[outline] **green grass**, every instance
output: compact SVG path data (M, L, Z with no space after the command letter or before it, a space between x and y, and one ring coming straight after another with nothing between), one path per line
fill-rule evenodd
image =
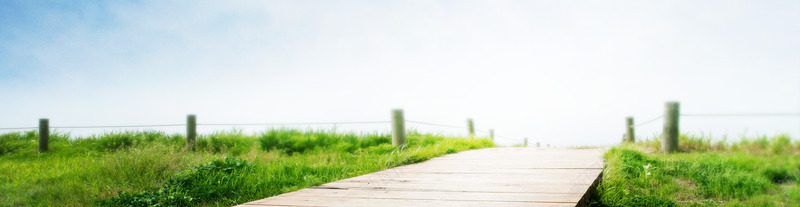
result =
M112 133L82 138L71 138L68 134L51 132L51 152L36 153L36 140L38 135L34 132L0 134L0 206L228 206L402 165L419 162L441 155L465 150L495 146L487 139L472 139L454 138L409 132L407 147L397 149L391 146L390 134L359 134L330 131L303 131L287 129L277 129L258 134L244 134L240 131L230 131L198 136L195 153L185 151L185 137L150 131Z
M598 206L800 206L800 149L800 142L794 141L785 135L773 137L760 137L729 141L725 139L713 139L707 136L681 136L679 142L679 153L671 154L660 153L660 142L656 139L647 140L643 142L612 147L604 156L606 163L603 173L603 179L597 190L597 198L593 205Z

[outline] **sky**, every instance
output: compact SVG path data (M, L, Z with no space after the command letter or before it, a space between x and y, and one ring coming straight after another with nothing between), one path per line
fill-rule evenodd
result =
M499 145L519 144L523 137L543 145L564 146L611 145L619 142L625 130L625 117L632 116L638 124L662 115L665 101L680 101L682 114L751 113L800 113L800 11L800 2L794 1L334 1L23 1L0 1L0 128L36 126L39 118L50 118L50 126L75 126L184 123L187 114L197 114L199 123L255 123L389 121L391 109L403 108L407 120L465 127L467 118L472 118L479 130L495 129ZM728 139L788 133L796 139L800 138L800 116L777 117L681 117L681 132ZM407 127L425 132L464 135L466 130L408 123ZM336 125L336 130L367 131L389 131L389 124ZM636 128L640 140L659 135L663 123L659 120ZM75 135L103 132L99 130L65 130ZM201 133L233 128L200 126ZM181 127L160 130L181 132Z

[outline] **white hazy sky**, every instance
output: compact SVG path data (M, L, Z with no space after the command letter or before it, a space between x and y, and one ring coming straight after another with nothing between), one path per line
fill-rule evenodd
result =
M624 130L624 117L633 115L639 123L662 114L665 101L680 100L683 113L725 113L800 112L800 1L360 1L9 1L0 1L0 127L35 126L39 117L50 117L52 126L183 123L187 113L197 113L199 123L370 121L388 120L392 108L404 108L408 120L465 126L465 118L474 118L478 129L494 129L499 136L517 140L526 136L533 142L556 145L606 145L618 143ZM682 118L683 132L712 134L716 137L787 133L800 138L800 117ZM660 121L639 128L637 134L645 138L659 133ZM464 131L407 124L425 131L460 134ZM388 125L347 126L354 130L388 130ZM519 141L497 140L504 145Z

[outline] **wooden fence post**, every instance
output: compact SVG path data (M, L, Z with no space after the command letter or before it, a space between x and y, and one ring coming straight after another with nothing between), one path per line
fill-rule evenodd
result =
M627 131L626 136L626 140L624 141L632 143L635 142L635 134L634 121L633 117L627 117L626 120Z
M494 142L494 131L493 129L489 129L489 136L491 141Z
M187 133L187 150L191 151L195 151L195 143L197 134L196 129L196 115L192 114L188 114L187 116L186 131L187 129L186 135Z
M470 138L474 138L475 136L475 129L473 120L471 118L467 120L468 130Z
M405 145L406 141L406 137L404 125L405 120L404 118L404 114L402 109L394 109L392 112L392 145L395 147L399 147Z
M664 123L664 128L662 136L662 152L668 153L672 153L678 150L679 124L679 102L668 102L665 104Z
M38 148L38 152L44 152L49 151L49 131L50 133L49 126L49 119L45 118L41 118L40 120L39 118L39 133Z

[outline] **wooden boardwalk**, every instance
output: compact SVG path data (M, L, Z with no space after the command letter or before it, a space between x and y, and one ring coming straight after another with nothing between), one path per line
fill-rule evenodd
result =
M596 184L603 167L602 154L604 150L594 149L548 149L526 148L487 148L442 156L419 164L408 165L325 184L239 205L244 207L267 206L432 206L567 206L584 205L588 198L587 191Z

